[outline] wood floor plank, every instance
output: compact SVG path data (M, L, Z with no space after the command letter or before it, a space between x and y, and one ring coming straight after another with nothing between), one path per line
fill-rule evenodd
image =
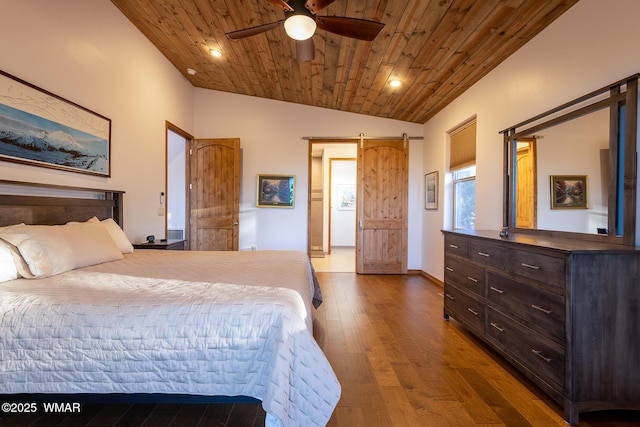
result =
M157 405L142 425L142 427L168 426L172 425L178 413L181 409L183 405L175 404L165 404L161 405Z
M143 425L146 420L155 409L158 406L155 404L139 404L135 405L131 405L128 409L118 420L114 425L114 427L139 426ZM100 423L102 419L100 415L96 414L95 422Z
M207 405L201 404L184 404L179 410L176 414L174 419L172 423L171 422L171 427L193 427L198 425L207 409Z
M128 404L111 404L107 405L103 405L100 411L96 413L96 414L86 426L97 426L114 425L130 410L132 405ZM152 408L155 409L155 404ZM145 421L143 420L140 425Z
M229 418L233 405L208 405L197 426L200 427L225 427Z

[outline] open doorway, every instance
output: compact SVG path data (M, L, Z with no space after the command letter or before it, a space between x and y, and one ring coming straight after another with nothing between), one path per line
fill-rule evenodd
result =
M166 238L170 240L186 240L188 243L187 198L187 153L189 141L193 138L188 134L177 127L167 122L166 127L166 186L165 195L166 205L165 224Z
M356 210L357 156L357 144L353 142L318 142L310 141L310 195L309 224L310 254L315 271L334 272L355 272Z

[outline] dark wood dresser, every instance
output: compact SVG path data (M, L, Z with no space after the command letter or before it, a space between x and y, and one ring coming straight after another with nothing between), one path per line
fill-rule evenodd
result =
M565 420L572 425L578 425L580 412L607 409L640 409L640 248L539 235L519 234L500 239L498 231L445 231L445 288L444 313L446 320L451 316L495 349L563 407Z

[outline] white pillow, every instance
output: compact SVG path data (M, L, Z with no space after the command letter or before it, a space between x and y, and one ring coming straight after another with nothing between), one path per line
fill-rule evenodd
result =
M104 226L99 222L88 222L77 224L68 224L60 227L72 251L74 269L116 260L120 260L124 258L118 246Z
M9 246L0 240L0 283L16 279L20 277L18 273L14 259L13 254Z
M101 221L101 223L111 236L116 244L119 248L122 253L132 253L134 249L133 246L123 231L117 223L113 219L109 218Z
M14 246L17 250L28 267L27 270L16 262L16 268L23 277L46 277L82 267L120 259L123 259L123 255L103 225L98 222L89 221L84 223L73 223L57 226L21 225L6 227L0 230L0 238Z

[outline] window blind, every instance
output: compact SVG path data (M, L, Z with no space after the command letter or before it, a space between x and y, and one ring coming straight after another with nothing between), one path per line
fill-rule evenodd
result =
M474 165L476 158L476 119L450 132L450 159L449 170L452 171Z

